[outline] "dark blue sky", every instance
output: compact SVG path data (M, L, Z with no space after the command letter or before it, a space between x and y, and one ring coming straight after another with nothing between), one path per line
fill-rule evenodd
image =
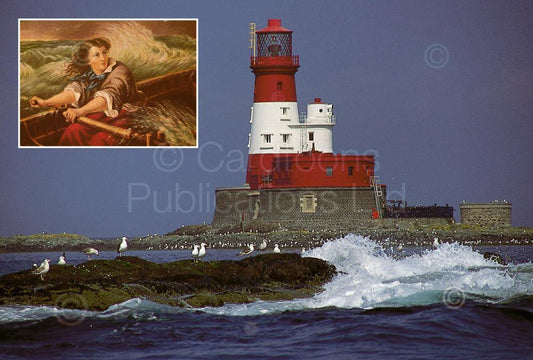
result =
M0 27L3 36L0 97L2 112L0 149L2 158L0 235L63 231L97 237L169 232L182 225L211 221L214 208L214 188L243 185L245 178L249 113L253 98L253 75L249 70L248 24L255 21L259 29L266 26L268 18L281 18L283 26L293 30L293 49L300 57L300 68L296 76L300 112L315 96L333 104L338 123L334 129L334 152L376 155L378 174L392 196L406 199L410 205L450 204L455 208L458 221L460 201L481 202L504 199L513 202L513 225L533 226L532 168L531 164L533 125L533 1L519 1L166 1L147 1L3 1ZM199 149L18 149L17 36L17 18L199 18Z

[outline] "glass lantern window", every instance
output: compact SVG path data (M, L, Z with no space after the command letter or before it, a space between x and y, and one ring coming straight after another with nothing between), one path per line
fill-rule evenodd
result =
M258 56L265 57L292 56L292 33L267 33L265 34L257 34L257 38Z

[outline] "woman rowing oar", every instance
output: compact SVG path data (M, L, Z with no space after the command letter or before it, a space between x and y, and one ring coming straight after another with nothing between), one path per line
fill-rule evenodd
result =
M47 99L33 96L30 101L31 107L56 107L68 105L74 106L62 112L69 124L59 142L59 146L92 146L117 145L120 140L106 132L75 122L77 118L85 117L122 128L128 127L128 117L123 108L124 103L135 101L139 97L134 78L130 70L122 63L108 56L111 45L108 39L99 37L81 43L67 67L66 72L72 76L71 83L67 85L63 91Z

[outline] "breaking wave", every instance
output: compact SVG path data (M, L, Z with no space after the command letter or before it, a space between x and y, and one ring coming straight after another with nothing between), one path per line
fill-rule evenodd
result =
M153 106L148 106L140 108L137 112L133 113L132 123L137 130L151 131L156 130L162 131L166 136L165 140L173 146L192 146L196 145L196 114L194 110L189 107L175 104L170 101L163 101L158 102Z
M289 311L332 307L350 309L369 309L389 307L406 307L439 304L443 304L451 308L461 307L467 300L488 304L502 304L533 296L533 267L531 263L503 266L486 259L472 248L455 243L445 243L419 254L404 256L398 252L391 254L378 244L367 238L355 235L348 235L305 253L304 256L321 258L335 265L339 273L331 282L325 285L324 291L309 299L278 302L262 302L240 305L230 305L220 308L208 308L208 312L224 315L255 315Z
M216 308L202 308L202 312L219 315L238 316L273 314L289 311L301 311L325 308L355 309L398 308L432 305L445 305L451 308L461 307L466 301L497 306L524 301L530 305L533 294L533 266L531 262L503 266L484 258L482 254L467 246L445 243L417 254L405 256L397 251L391 253L368 238L354 235L348 235L305 253L304 256L321 258L335 265L339 273L324 287L324 291L311 298L288 301L260 301L249 304L231 304ZM112 319L133 318L143 320L157 320L180 313L200 310L172 307L140 299L132 299L101 312L60 309L53 307L16 306L0 307L0 324L44 319L52 317L74 321L78 318Z

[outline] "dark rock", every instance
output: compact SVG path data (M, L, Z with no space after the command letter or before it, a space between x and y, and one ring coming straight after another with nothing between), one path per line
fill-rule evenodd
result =
M303 258L296 254L264 254L238 261L218 261L193 263L192 259L163 264L157 264L135 257L123 256L114 260L95 260L86 262L76 266L62 266L52 265L43 281L29 270L0 277L0 305L43 305L92 310L106 310L109 306L137 297L174 306L220 306L227 302L242 303L260 300L289 299L311 296L321 290L321 286L332 278L335 273L335 267L322 260L314 258Z
M492 252L487 252L484 252L483 256L484 258L495 262L501 265L506 265L506 263L502 256L499 254Z

